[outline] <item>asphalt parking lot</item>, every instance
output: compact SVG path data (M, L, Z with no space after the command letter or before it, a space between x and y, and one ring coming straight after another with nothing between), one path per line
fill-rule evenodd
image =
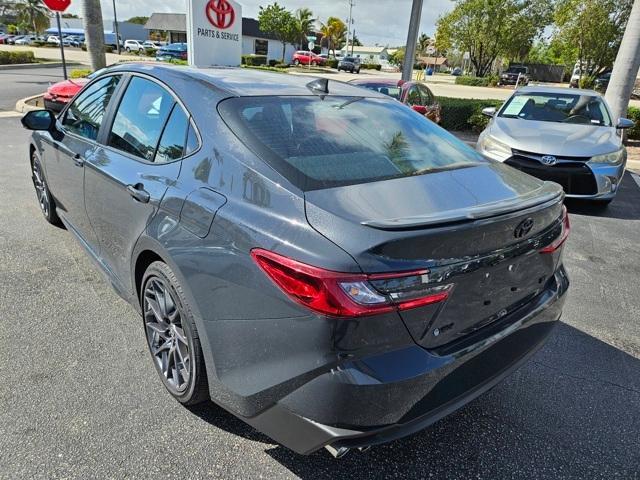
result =
M0 478L311 478L640 478L640 193L640 185L627 173L617 199L604 212L579 203L569 203L573 230L564 255L572 284L563 319L545 347L506 381L455 414L406 439L335 460L324 450L308 457L297 456L211 404L191 411L177 404L161 386L147 352L140 319L112 290L68 232L48 225L41 216L31 184L27 156L28 133L20 128L18 118L0 118L0 367L4 377L0 389Z

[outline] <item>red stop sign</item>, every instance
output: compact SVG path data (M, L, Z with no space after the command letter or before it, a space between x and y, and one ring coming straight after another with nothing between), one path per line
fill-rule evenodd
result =
M63 12L70 6L71 2L71 0L43 0L43 3L51 10L59 12Z

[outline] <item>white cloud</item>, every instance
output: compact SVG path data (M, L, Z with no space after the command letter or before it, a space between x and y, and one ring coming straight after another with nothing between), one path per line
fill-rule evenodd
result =
M353 11L354 25L357 37L365 44L402 45L406 42L406 37L412 0L356 0ZM119 20L125 20L133 16L148 16L154 12L186 12L186 3L182 0L155 0L151 3L138 0L116 0ZM302 7L310 8L319 20L323 21L331 15L347 20L349 7L347 0L279 0L280 4L292 10ZM421 22L421 31L433 36L437 17L453 7L451 0L424 0ZM243 16L257 18L259 7L273 2L262 0L245 0L241 2L243 9ZM101 0L104 19L113 19L113 4L111 0ZM79 2L74 2L68 11L71 13L82 14Z

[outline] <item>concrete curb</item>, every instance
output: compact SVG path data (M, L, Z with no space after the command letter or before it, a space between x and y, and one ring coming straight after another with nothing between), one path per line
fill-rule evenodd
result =
M0 70L15 69L25 69L48 68L62 68L62 62L58 62L56 63L36 63L20 64L16 64L0 65ZM81 65L83 65L75 62L71 63L67 62L67 67L75 67Z
M22 113L26 113L30 111L44 109L43 98L43 94L39 94L34 96L28 97L18 100L15 107L16 112Z

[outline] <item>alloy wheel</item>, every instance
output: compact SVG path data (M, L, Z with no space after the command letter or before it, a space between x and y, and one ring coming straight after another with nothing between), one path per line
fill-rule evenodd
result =
M192 370L192 360L188 340L183 329L181 309L172 294L165 281L155 276L148 279L145 287L143 299L144 317L147 339L152 356L169 389L172 393L179 394L184 392L188 386Z
M44 215L48 216L50 207L50 203L49 198L47 187L38 162L34 161L32 166L33 180L34 186L36 190L37 198L41 209Z

